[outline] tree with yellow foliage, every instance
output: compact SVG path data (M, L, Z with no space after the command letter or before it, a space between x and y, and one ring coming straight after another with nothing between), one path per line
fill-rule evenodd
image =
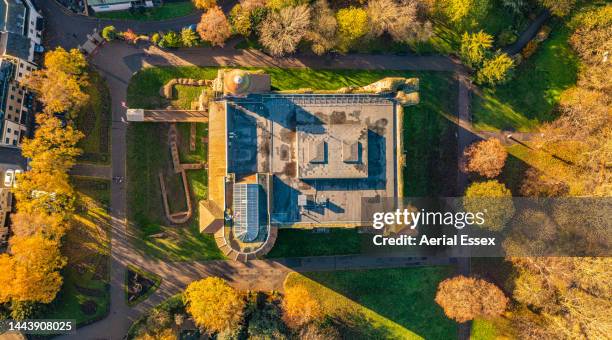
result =
M28 301L46 303L52 302L59 291L63 282L59 270L66 265L66 260L60 253L58 241L47 239L40 235L28 237L12 237L10 243L10 251L14 265L14 281L9 293L12 301Z
M195 7L199 9L202 9L207 10L217 6L217 1L215 0L192 0Z
M76 49L69 50L69 52L58 46L55 50L50 51L45 54L44 68L33 72L25 79L25 85L38 94L38 97L45 106L44 111L48 113L55 113L75 110L85 104L90 97L82 90L88 83L86 71L87 63L82 53Z
M245 304L244 298L233 288L226 283L223 279L216 277L210 277L198 281L192 282L186 289L183 297L186 309L193 318L196 324L204 329L209 333L214 333L230 329L237 327L242 320Z
M369 29L369 25L368 14L366 10L361 8L351 7L340 9L336 14L339 36L339 49L344 52L348 51L356 41L368 33Z
M283 311L283 318L287 326L296 329L323 317L323 311L319 301L312 297L312 296L306 288L302 286L295 286L286 289L284 296L282 305Z
M0 304L5 303L10 301L12 296L15 279L14 261L12 257L8 254L0 254L0 268L3 270L0 270Z

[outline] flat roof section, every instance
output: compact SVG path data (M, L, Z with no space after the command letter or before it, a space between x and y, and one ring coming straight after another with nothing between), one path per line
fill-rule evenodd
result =
M368 178L368 164L367 160L368 150L368 129L365 124L354 122L339 124L319 124L297 125L298 177L304 179L315 179Z

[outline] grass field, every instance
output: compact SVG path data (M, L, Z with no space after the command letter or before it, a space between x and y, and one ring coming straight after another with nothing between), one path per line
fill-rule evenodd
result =
M110 100L110 95L105 82L95 70L89 69L89 75L90 85L84 89L89 97L89 102L76 113L75 121L77 129L82 132L85 136L77 145L83 150L83 154L79 158L79 162L106 164L110 164L110 129L111 123Z
M303 273L305 274L290 273L285 282L285 288L300 285L306 287L320 302L325 312L335 317L345 339L447 339L456 338L456 323L445 317L443 311L434 301L435 291L439 282L452 274L452 267L420 267L419 268L389 269Z
M316 233L312 230L280 229L274 248L266 257L271 258L293 257L314 256L338 255L357 254L361 252L363 234L359 234L356 229L332 229L327 233Z
M95 16L99 18L125 20L150 21L156 21L165 20L188 15L195 11L192 1L181 1L179 2L166 2L161 6L139 10L121 11L96 13Z
M110 193L110 181L97 180L74 177L72 180L79 195L78 206L73 226L66 236L62 252L68 259L68 265L63 269L64 283L58 296L50 306L49 311L44 318L67 319L76 319L78 325L81 326L103 318L108 313L110 304L109 281L110 251L110 217L107 212Z
M539 46L537 52L517 68L514 76L507 84L491 88L483 88L481 93L474 93L472 107L475 125L478 129L487 130L507 130L528 131L533 130L543 122L549 121L555 118L553 108L559 100L561 92L575 84L579 65L576 57L567 42L570 32L562 23L556 23L550 37Z
M134 225L139 237L137 245L153 256L166 259L182 261L191 260L219 259L223 258L214 241L212 235L201 234L198 229L197 216L187 225L178 227L169 226L164 220L159 181L157 175L159 171L171 166L166 132L167 126L160 124L143 124L130 124L128 135L128 196L130 220ZM192 189L195 204L206 195L206 176L204 171L188 171L188 175ZM150 236L161 233L165 234L161 239Z

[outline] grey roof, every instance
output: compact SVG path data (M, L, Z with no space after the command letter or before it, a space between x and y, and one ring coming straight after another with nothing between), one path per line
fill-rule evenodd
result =
M351 178L368 178L367 158L368 128L363 122L345 122L340 124L311 124L297 125L298 177L304 179L317 179L326 178L330 179ZM298 112L298 122L300 122L300 116ZM325 110L320 108L320 112Z
M0 0L0 30L18 34L24 34L24 26L26 18L26 8L24 4L19 0Z
M29 52L31 43L30 39L22 35L8 32L0 32L0 55L6 55L26 60L29 60Z
M133 0L89 0L88 3L91 7L92 6L109 5L127 3L129 3Z

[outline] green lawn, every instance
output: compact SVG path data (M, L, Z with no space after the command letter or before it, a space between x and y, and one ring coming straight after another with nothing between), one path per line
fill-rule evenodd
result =
M192 1L181 1L179 2L166 2L160 6L142 10L124 11L106 12L96 13L95 16L99 18L110 19L128 20L147 21L156 21L165 20L188 15L195 11Z
M356 254L361 252L363 234L359 234L356 229L331 229L329 233L316 233L312 230L288 229L280 229L274 248L266 257L271 258L314 256L339 255Z
M442 309L434 301L436 289L439 282L452 274L453 270L449 267L419 267L417 268L369 270L302 273L304 274L292 273L286 278L285 288L303 284L320 302L325 312L335 317L339 324L343 338L352 339L449 339L456 338L457 324L444 316Z
M89 75L90 85L85 88L85 91L89 97L88 103L77 112L74 119L77 129L82 132L86 136L77 145L83 150L83 154L79 158L79 162L107 164L110 164L110 128L111 124L110 95L105 82L95 70L89 69Z
M169 151L167 144L167 127L162 124L154 124L143 123L130 125L128 133L128 188L129 216L137 234L136 244L151 255L161 258L180 261L214 259L219 259L223 258L215 243L212 235L201 234L198 229L197 216L197 209L194 218L187 226L170 226L165 222L158 175L159 171L171 166ZM195 204L206 195L206 178L205 171L187 171L195 200L192 202ZM164 237L156 238L150 236L164 233Z
M62 252L68 259L68 264L63 270L64 283L60 292L57 297L51 305L45 318L64 319L76 319L78 326L82 326L98 320L106 316L109 310L110 301L109 284L110 249L110 218L107 211L110 193L110 181L73 177L72 181L79 195L77 210L72 229L67 233L63 247Z
M537 52L517 68L515 75L507 84L493 88L483 88L481 93L473 93L472 110L476 127L483 130L510 130L527 131L534 130L543 122L549 121L555 118L553 108L559 100L561 92L575 84L579 65L576 57L567 42L570 32L563 24L558 23L553 26L553 30L549 38L539 46Z

